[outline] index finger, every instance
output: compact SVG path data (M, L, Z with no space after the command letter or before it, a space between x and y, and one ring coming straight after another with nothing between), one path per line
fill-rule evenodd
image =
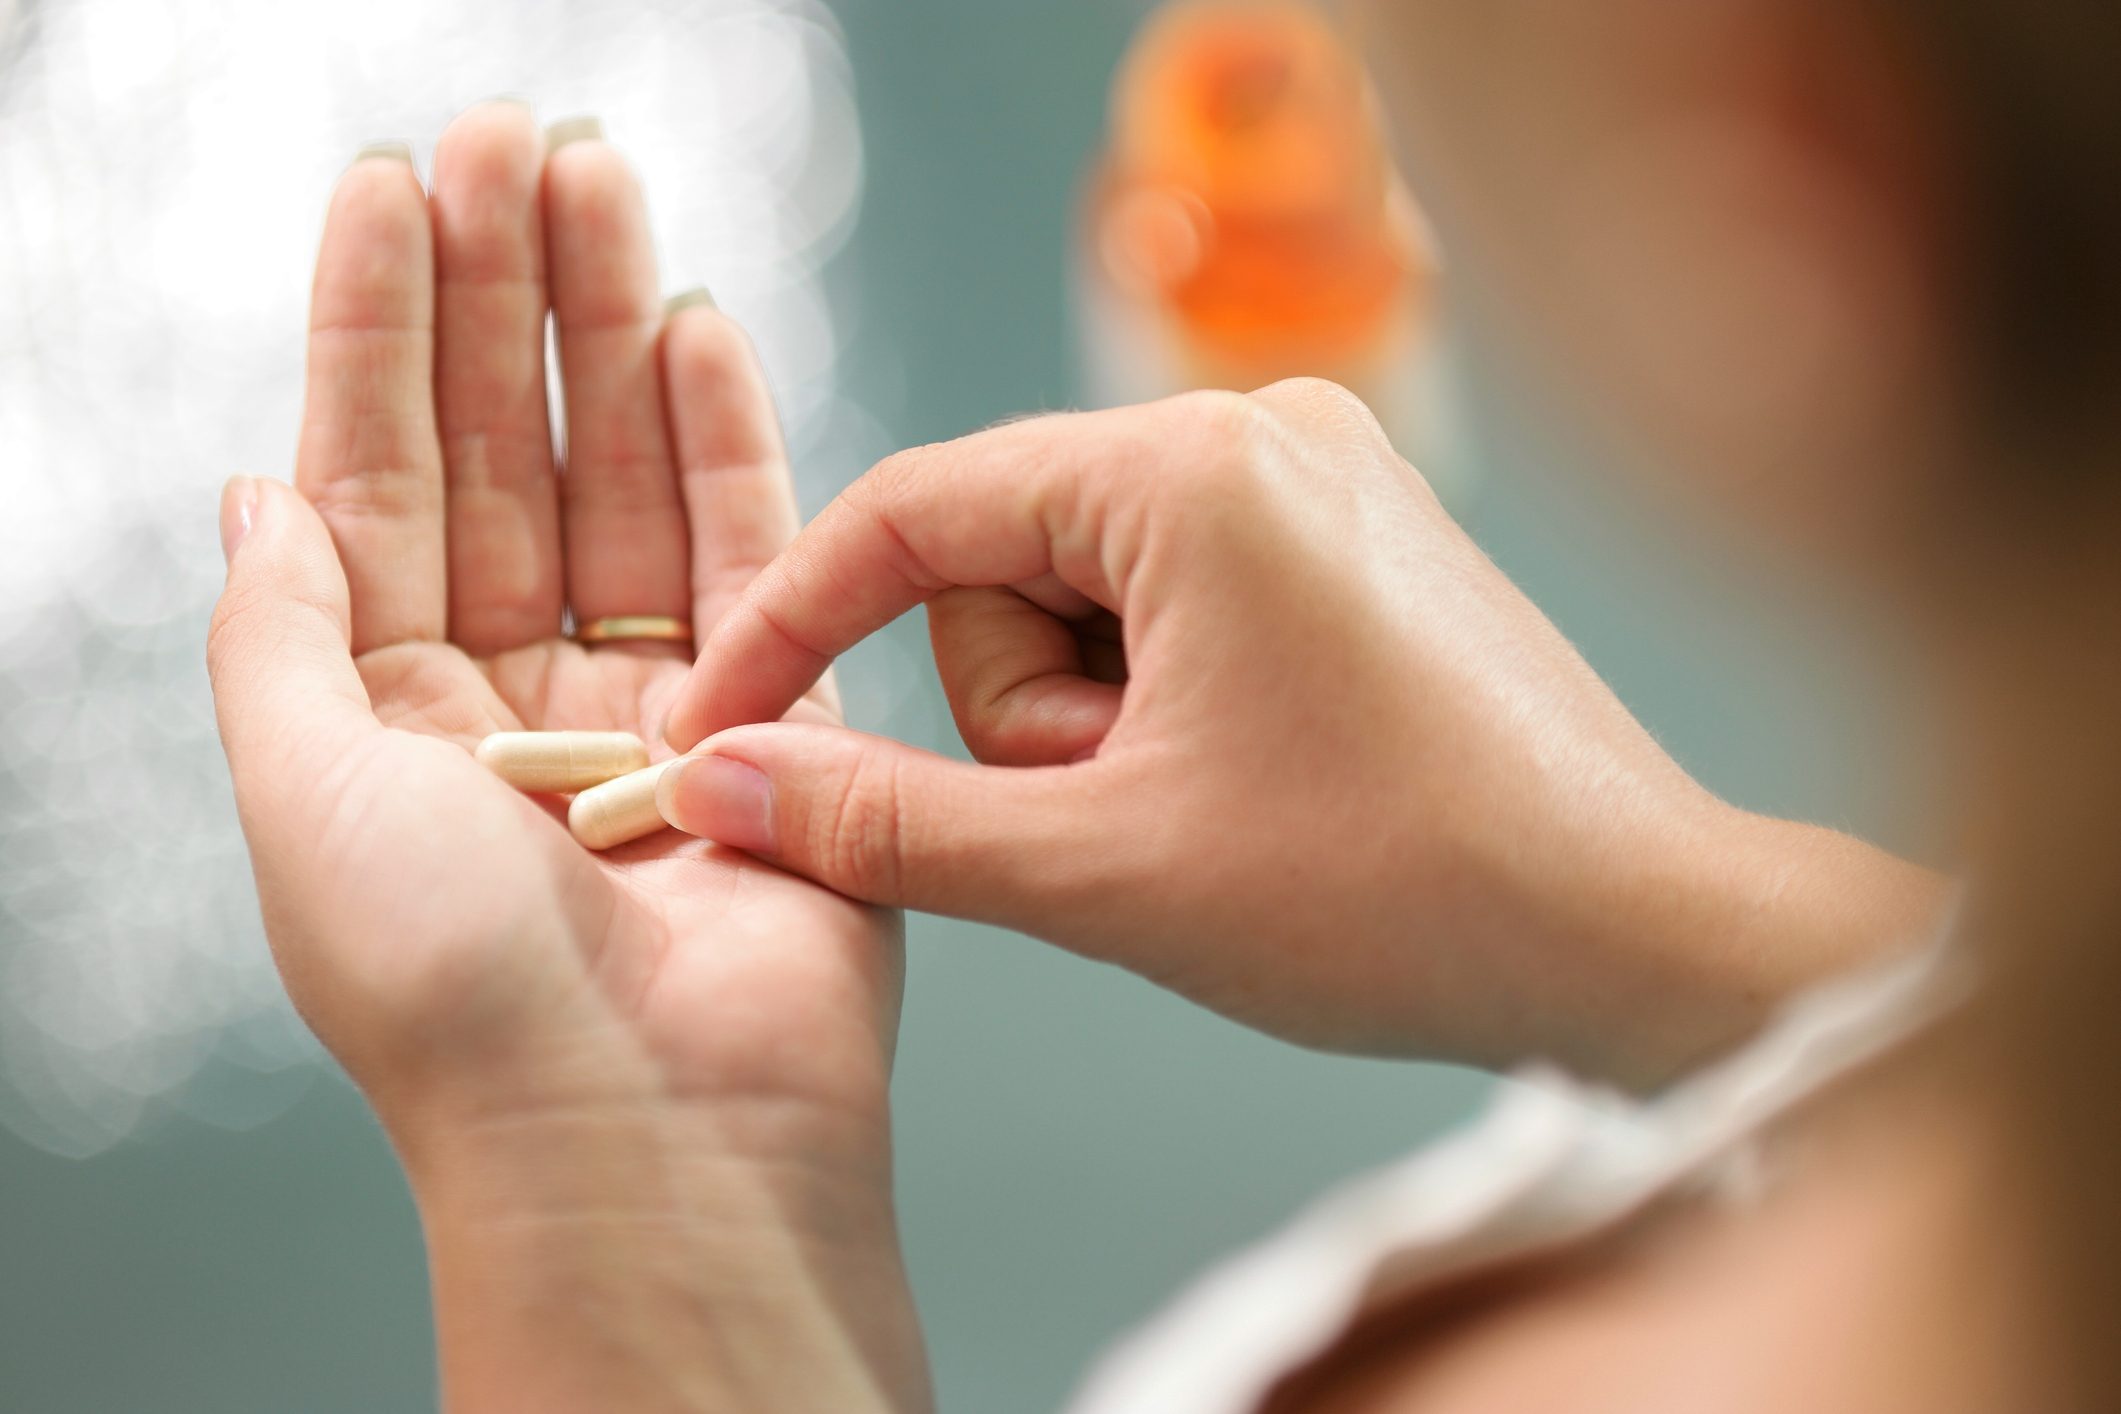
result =
M443 469L433 386L434 302L433 236L426 195L403 149L382 148L363 155L342 176L333 196L316 262L302 427L296 462L296 483L329 527L350 586L353 654L410 640L439 640L446 632L447 601Z
M1123 410L1047 416L896 454L857 480L765 568L709 635L665 727L666 740L681 752L725 727L777 720L840 654L945 588L1015 584L1049 574L1107 609L1117 610L1127 558L1110 556L1101 531L1112 486L1138 478L1150 480L1163 453L1150 409ZM1125 479L1102 474L1115 466L1127 468Z

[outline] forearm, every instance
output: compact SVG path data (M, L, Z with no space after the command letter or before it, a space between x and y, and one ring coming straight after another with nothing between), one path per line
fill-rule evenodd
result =
M453 1414L499 1411L800 1409L910 1411L929 1406L924 1359L898 1253L886 1174L875 1165L791 1147L771 1153L750 1142L731 1146L726 1125L673 1119L658 1105L631 1112L594 1111L463 1124L405 1146L429 1248L445 1406Z

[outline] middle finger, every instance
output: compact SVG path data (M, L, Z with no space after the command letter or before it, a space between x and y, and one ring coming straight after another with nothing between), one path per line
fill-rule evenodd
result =
M474 107L451 124L437 145L432 199L438 277L436 399L446 465L451 639L476 656L496 653L557 634L563 597L558 502L546 393L545 353L546 283L540 187L545 144L527 105L499 100Z

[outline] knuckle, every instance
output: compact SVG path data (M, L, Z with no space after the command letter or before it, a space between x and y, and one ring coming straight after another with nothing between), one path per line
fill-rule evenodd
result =
M1203 389L1182 394L1168 400L1163 406L1176 425L1174 430L1193 442L1222 447L1248 444L1259 433L1264 411L1251 397L1227 390Z
M332 477L317 487L310 497L318 513L332 524L368 519L391 522L428 516L441 505L441 479L439 471L414 459L405 449L393 446L374 455L356 455L358 468Z
M985 676L969 676L963 680L945 685L946 698L961 740L975 761L989 765L1006 764L1014 745L1012 726L1003 701L1009 685Z
M815 854L827 875L845 889L870 900L887 901L898 898L902 874L900 846L901 811L896 769L888 757L866 751L856 758L826 810L820 813L814 833Z
M1320 377L1296 377L1278 382L1260 390L1255 397L1264 402L1287 410L1298 420L1326 432L1371 441L1383 438L1381 426L1368 404L1344 385Z
M245 654L248 648L258 638L259 596L257 590L232 584L218 599L210 619L206 639L206 659L210 675L217 677L224 673Z
M1046 742L1033 725L1017 714L998 714L968 722L961 719L960 734L974 760L985 766L1012 767L1058 764L1059 758L1044 750Z
M1248 396L1224 390L1198 390L1175 396L1153 406L1157 417L1147 430L1162 470L1158 480L1188 499L1202 493L1220 493L1260 459L1263 450L1274 437L1269 413Z
M224 590L209 620L205 653L210 674L218 678L233 672L239 664L250 664L248 671L268 670L267 659L276 665L288 651L308 652L313 634L334 636L343 646L346 625L342 605L321 588L284 586L267 582L236 582Z
M1343 385L1318 376L1298 376L1277 381L1262 388L1255 395L1258 399L1304 409L1325 412L1340 412L1364 408L1361 400Z
M908 491L916 474L908 450L900 450L887 456L873 465L848 485L828 508L828 514L846 517L846 523L859 525L893 513L908 500Z
M771 556L757 551L730 552L719 559L696 564L691 577L691 591L695 599L734 603L762 576L773 561ZM695 627L703 634L709 626L702 624Z
M933 446L916 446L895 451L881 460L849 488L849 496L865 509L877 514L890 514L902 508L914 495L925 479L931 465Z

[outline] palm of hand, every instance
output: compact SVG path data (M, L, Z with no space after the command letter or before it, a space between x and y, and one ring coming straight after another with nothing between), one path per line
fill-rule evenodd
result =
M491 730L618 729L653 739L653 723L686 669L674 656L553 640L477 660L449 644L404 644L367 655L358 664L385 732L338 815L362 822L376 855L346 872L350 879L398 881L390 893L410 905L399 918L365 904L371 926L347 942L367 955L375 972L368 990L399 993L389 1011L467 1037L467 1020L492 1028L503 1047L539 1046L539 1029L579 1044L587 1033L614 1048L597 1083L653 1082L696 1097L748 1085L762 1055L780 1057L771 1083L785 1096L844 1107L882 1083L874 1060L888 1055L898 990L895 920L735 851L668 830L601 855L581 849L565 831L558 806L520 795L470 760L467 748ZM796 713L830 721L828 709L808 701ZM467 1019L467 996L493 1004Z
M557 635L563 598L581 615L689 612L698 633L792 531L792 497L758 372L740 335L712 309L689 310L665 332L638 192L610 149L591 142L549 165L526 115L492 105L472 111L445 136L431 205L398 163L357 162L336 196L319 259L299 485L329 528L344 587L337 614L369 713L340 735L298 722L244 723L215 674L270 928L291 993L325 1040L378 1100L443 1075L465 1078L470 1106L490 1111L659 1099L796 1102L821 1112L871 1114L878 1134L900 979L895 920L738 853L668 831L599 856L573 842L552 803L521 795L475 764L467 749L491 730L625 729L651 740L688 664L674 645L581 646ZM548 298L560 324L571 440L563 494L545 433L543 327ZM267 735L291 746L252 767L238 741ZM247 777L310 773L293 791ZM541 475L503 474L526 447ZM512 257L535 277L493 280ZM834 709L815 699L796 710L829 721Z

